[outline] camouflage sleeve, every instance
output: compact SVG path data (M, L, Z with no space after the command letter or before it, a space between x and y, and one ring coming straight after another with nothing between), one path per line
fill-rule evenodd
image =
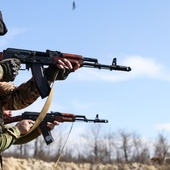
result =
M32 77L31 79L26 82L27 83L22 83L21 85L17 87L12 84L13 83L7 82L0 82L0 97L2 104L3 108L6 110L19 110L24 108L30 105L35 101L36 101L39 96L40 96L38 90L34 81Z
M24 144L29 142L35 139L39 136L40 136L40 135L37 129L36 129L30 133L25 137L22 138L22 135L21 138L20 138L13 143L15 144Z
M17 87L14 84L10 82L0 82L0 99L3 109L8 110L19 110L24 108L30 105L35 101L36 101L39 96L40 96L35 84L35 83L32 77L31 79ZM8 129L8 131L1 134L0 135L0 151L4 150L6 149L17 141L19 144L26 143L34 139L40 135L36 131L31 132L27 139L23 140L17 127L14 126L14 127ZM21 137L21 141L20 139Z
M0 133L0 152L1 152L7 149L13 144L15 145L16 144L24 144L29 142L33 140L39 136L40 136L40 135L37 130L36 128L34 131L27 135L27 138L22 138L22 134L21 136L20 132L16 126L12 126L14 127L6 127L4 132L2 133Z
M1 65L0 66L0 82L2 80L3 76L3 69Z
M0 152L1 152L10 147L14 142L18 140L20 136L20 132L17 127L13 126L15 127L6 128L5 132L1 133L0 134Z
M24 108L30 105L37 100L37 99L40 95L37 88L33 78L31 78L31 79L17 87L13 83L9 82L0 82L0 98L2 106L4 110L19 110ZM26 138L21 136L17 137L17 139L15 138L10 134L4 134L6 133L1 134L0 141L2 143L1 141L4 141L4 144L1 144L3 149L8 148L10 145L15 144L23 144L29 142L34 139L38 137L40 135L37 130L36 128L35 130L26 136ZM13 127L12 130L17 128ZM15 130L14 133L18 134ZM8 144L7 142L8 139ZM0 149L1 151L1 147Z

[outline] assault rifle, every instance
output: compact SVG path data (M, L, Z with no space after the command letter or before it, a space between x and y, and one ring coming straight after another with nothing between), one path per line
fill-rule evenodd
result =
M107 65L98 63L98 60L94 58L89 58L81 56L76 54L62 53L58 51L54 51L46 50L46 52L36 51L27 50L23 49L7 48L7 49L0 53L0 60L6 59L9 58L16 58L20 60L22 64L26 64L26 68L25 69L29 70L31 67L32 74L35 80L38 89L42 98L44 98L48 96L51 88L50 87L45 76L44 71L44 66L55 65L59 59L62 60L65 58L69 60L73 65L76 63L80 64L80 67L96 68L101 69L106 69L112 71L112 70L127 71L131 71L131 68L126 66L117 65L117 59L115 58L114 57L111 65Z
M108 120L103 119L99 119L98 113L95 118L96 119L87 119L86 116L82 115L76 115L68 113L52 112L51 113L47 113L44 119L40 124L40 126L39 126L42 132L42 134L47 145L53 142L54 140L51 134L49 127L47 127L47 122L52 122L56 121L61 122L70 122L81 121L85 122L102 123L108 123ZM12 117L5 118L4 120L4 124L7 124L20 121L26 119L30 119L36 121L36 120L39 115L39 113L37 112L25 112L20 115Z

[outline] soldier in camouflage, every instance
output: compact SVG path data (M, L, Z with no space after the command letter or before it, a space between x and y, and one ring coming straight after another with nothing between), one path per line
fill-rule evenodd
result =
M40 95L37 88L33 78L32 78L26 82L21 84L20 86L16 87L12 82L18 74L18 73L20 66L20 62L18 59L14 59L10 58L12 59L7 59L0 61L0 126L0 132L1 130L0 137L0 152L8 148L13 144L19 144L26 143L34 139L39 136L41 132L40 133L39 128L36 129L28 135L26 141L19 140L24 134L28 133L28 132L34 123L34 121L30 120L23 120L19 122L15 126L11 127L7 127L3 125L3 116L10 116L8 109L9 110L19 110L24 108L30 105L37 100L37 99ZM79 65L74 66L74 69L71 63L67 60L63 61L59 60L57 65L55 66L49 66L45 71L46 76L48 80L49 84L54 80L54 77L56 77L55 81L56 80L63 80L67 78L72 69L75 70L79 68ZM7 29L3 20L1 12L0 13L0 35L3 35L7 33ZM48 125L52 130L56 124L57 125L58 125L58 121Z

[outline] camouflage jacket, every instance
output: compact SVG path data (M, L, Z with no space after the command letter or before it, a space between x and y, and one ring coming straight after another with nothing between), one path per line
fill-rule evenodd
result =
M7 110L19 110L24 108L28 106L34 102L40 96L33 79L32 77L31 79L17 87L12 83L10 82L0 82L0 99L1 111L2 109ZM36 129L28 135L28 138L23 140L18 140L22 137L20 133L20 132L16 126L10 127L3 127L1 126L0 132L1 130L0 139L0 151L2 151L6 149L12 145L13 144L21 144L26 143L36 138L39 134Z

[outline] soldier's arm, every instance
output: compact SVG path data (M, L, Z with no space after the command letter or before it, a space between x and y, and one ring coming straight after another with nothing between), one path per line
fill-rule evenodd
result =
M40 134L37 129L36 129L28 135L27 134L27 138L22 138L21 139L22 135L19 130L16 126L12 126L14 127L6 127L4 132L0 134L0 152L1 152L7 149L12 145L19 144L24 144L29 142L35 139L39 136L40 136Z
M37 127L36 129L27 135L26 138L20 138L13 143L14 145L19 144L24 144L29 142L35 139L41 135L38 131Z
M35 101L36 101L39 96L40 96L35 84L35 83L32 77L31 79L17 87L12 84L13 83L5 82L0 82L0 92L2 100L2 105L5 111L6 110L19 110L24 108L30 105Z
M20 133L19 129L18 128L14 126L15 127L6 128L5 132L1 133L0 136L0 152L3 151L8 148L19 139L21 134Z

